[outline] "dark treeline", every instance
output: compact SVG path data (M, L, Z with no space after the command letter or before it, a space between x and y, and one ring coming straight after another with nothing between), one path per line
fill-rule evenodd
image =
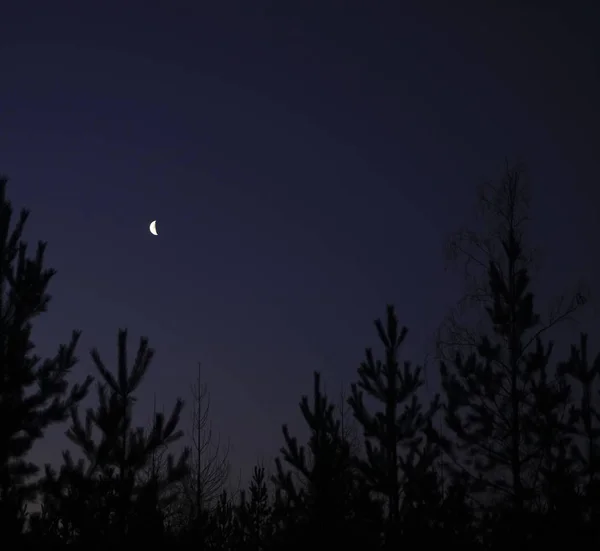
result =
M96 376L77 381L76 331L51 359L37 358L31 337L32 323L49 305L48 287L55 273L44 266L44 243L32 252L21 239L28 212L15 216L6 197L6 180L0 181L0 524L3 548L46 546L101 549L120 544L244 551L330 548L401 549L407 544L456 546L462 549L517 549L538 545L600 543L600 416L598 380L600 356L595 356L593 342L584 333L565 358L554 357L551 336L560 335L559 324L575 315L586 299L581 291L561 299L545 318L530 285L532 254L526 230L528 200L522 167L508 167L501 181L485 189L481 199L486 222L478 232L462 231L451 240L450 250L466 267L467 290L464 299L442 325L436 341L441 394L424 398L422 369L404 358L402 347L409 335L391 304L375 324L376 346L368 349L343 404L323 392L319 373L315 372L312 393L300 399L300 409L309 429L309 441L300 443L284 424L281 453L271 474L257 464L249 487L232 494L226 485L229 469L226 451L211 445L206 389L198 379L191 405L178 401L166 415L158 412L145 428L132 424L137 388L151 366L154 351L143 338L128 363L128 331L118 331L115 363L105 351L91 350ZM31 464L29 451L49 426L63 423L75 454L64 452L52 466ZM96 406L82 412L81 402L89 394ZM192 431L186 429L182 411L192 412ZM184 432L194 435L186 444Z

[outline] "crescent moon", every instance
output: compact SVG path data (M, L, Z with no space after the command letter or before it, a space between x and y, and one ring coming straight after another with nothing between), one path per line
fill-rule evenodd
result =
M158 233L156 227L156 220L155 220L151 222L149 228L150 233L156 236L158 235Z

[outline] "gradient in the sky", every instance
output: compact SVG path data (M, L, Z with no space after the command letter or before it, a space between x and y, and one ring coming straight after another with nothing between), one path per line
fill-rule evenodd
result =
M154 392L160 405L171 406L178 395L188 398L199 360L211 392L213 428L231 441L233 470L247 473L256 459L272 457L281 444L280 425L285 422L302 431L297 405L301 394L311 390L313 369L321 370L331 395L352 380L365 346L377 343L371 320L384 314L386 301L395 303L402 322L410 327L407 356L420 363L430 350L433 333L460 292L460 277L444 271L443 243L449 233L470 220L478 183L501 176L505 157L526 159L534 187L534 238L546 254L539 282L541 293L561 292L582 275L592 284L600 275L597 253L600 148L598 8L591 2L566 9L483 7L482 3L384 2L260 2L15 2L3 5L0 20L0 170L12 178L8 193L16 205L33 209L27 237L49 241L48 262L58 270L50 313L36 326L35 337L47 354L76 327L82 329L81 377L91 369L87 350L95 344L108 359L115 357L117 328L129 327L132 347L146 334L158 355L144 388L139 420L150 419ZM40 460L59 460L64 441L59 428L34 450ZM437 388L436 367L428 365L428 388ZM147 225L156 218L161 234L151 237ZM588 321L598 319L592 307Z

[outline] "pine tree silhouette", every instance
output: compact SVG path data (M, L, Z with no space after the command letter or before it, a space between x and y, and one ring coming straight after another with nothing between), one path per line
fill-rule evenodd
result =
M233 549L237 547L239 531L237 520L234 511L234 505L230 495L225 489L221 493L214 508L210 513L208 536L205 548L210 550L219 551L223 549Z
M567 375L581 386L581 396L579 404L573 406L571 410L570 426L574 429L575 435L581 438L580 442L575 442L572 451L580 467L580 474L586 484L592 485L600 479L600 414L597 401L600 394L600 354L590 363L588 359L588 334L581 334L579 346L572 346L570 358L559 365L560 374Z
M263 551L268 545L271 534L271 507L264 466L255 466L252 479L248 489L249 496L242 490L236 512L240 526L241 534L240 551Z
M279 520L278 546L288 549L304 549L306 545L334 545L341 548L352 545L371 545L378 541L379 508L369 497L368 490L356 473L349 443L342 435L340 421L334 417L335 407L321 391L319 373L315 372L312 408L306 395L300 401L300 409L310 429L310 435L307 447L298 444L297 438L291 436L285 424L282 429L286 446L281 449L283 459L292 470L286 471L280 458L276 459L277 474L272 478L280 495L274 517Z
M352 395L349 399L349 404L364 430L367 459L360 461L360 466L376 493L384 494L387 502L386 548L394 548L398 542L401 514L402 496L409 486L413 486L413 492L417 492L422 480L431 468L438 455L436 436L432 428L432 420L439 408L439 397L435 397L430 405L424 410L416 394L422 385L421 368L413 368L408 361L401 366L398 357L400 348L404 341L408 331L406 327L400 327L393 306L388 306L386 321L376 320L375 325L380 339L384 347L384 361L376 360L370 348L366 350L366 359L358 369L359 382L352 385ZM382 410L374 414L370 413L364 401L364 392L381 404Z
M79 447L86 458L74 463L69 452L63 453L65 462L58 476L47 466L45 483L48 499L46 504L61 521L63 525L70 525L69 533L65 535L69 543L92 545L121 544L129 541L158 543L164 534L160 506L174 497L169 491L187 472L188 449L184 450L176 462L169 453L164 471L150 478L139 476L150 463L156 451L178 440L183 434L177 430L183 402L178 400L168 420L160 413L156 413L150 430L132 426L132 410L136 400L134 394L147 372L154 354L145 338L141 338L134 362L129 371L127 365L127 331L121 330L118 334L118 357L116 375L111 374L95 348L90 355L102 381L97 385L99 402L96 409L88 409L84 425L80 419L77 407L71 410L71 426L67 433L68 438ZM96 429L100 434L98 439L94 433Z
M587 529L579 529L588 541L600 542L600 410L599 406L600 392L600 353L591 362L588 358L588 334L581 334L579 346L572 346L570 357L559 365L559 373L570 378L578 386L577 393L580 397L578 402L573 401L569 414L570 441L569 456L570 461L566 467L568 478L561 477L560 481L550 478L547 483L554 490L561 502L560 513L564 515L564 509L568 510L567 514L572 515L577 511L579 515L578 522L586 521ZM564 486L557 482L565 482Z
M39 242L34 256L29 256L26 243L21 239L29 214L28 210L23 210L12 229L13 208L6 196L7 178L0 178L0 414L0 517L5 538L15 537L22 531L25 520L24 509L27 502L36 495L36 486L30 481L39 468L26 458L34 443L42 437L49 426L66 420L70 409L85 397L92 378L87 378L83 384L69 387L67 377L77 362L75 351L80 332L73 332L69 344L61 345L53 358L43 360L34 353L35 347L31 339L32 324L37 317L46 312L50 301L47 288L55 274L55 270L44 268L45 243Z

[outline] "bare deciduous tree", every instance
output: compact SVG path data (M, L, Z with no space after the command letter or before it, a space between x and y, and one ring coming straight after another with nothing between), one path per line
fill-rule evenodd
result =
M530 189L526 179L527 173L523 162L511 167L507 161L506 168L507 178L499 185L495 182L485 183L479 190L478 204L480 219L483 224L481 231L463 228L451 235L447 245L447 259L452 265L460 264L464 270L465 292L455 307L445 319L436 336L437 357L446 361L453 360L456 352L469 353L477 348L481 335L490 329L486 310L493 306L494 297L488 281L488 271L491 264L504 266L506 253L503 242L509 231L513 231L517 240L523 247L519 260L519 268L532 271L540 253L527 242L525 228L530 219ZM562 322L570 320L572 316L586 301L589 292L580 281L574 292L561 295L550 303L547 313L540 326L525 345L524 353L534 344L537 338Z
M230 474L229 451L229 445L222 447L219 435L214 438L210 418L210 395L206 384L202 383L201 376L201 368L199 364L197 382L193 385L191 390L193 399L190 433L190 474L181 484L182 503L188 519L199 518L204 511L211 509L222 492Z

